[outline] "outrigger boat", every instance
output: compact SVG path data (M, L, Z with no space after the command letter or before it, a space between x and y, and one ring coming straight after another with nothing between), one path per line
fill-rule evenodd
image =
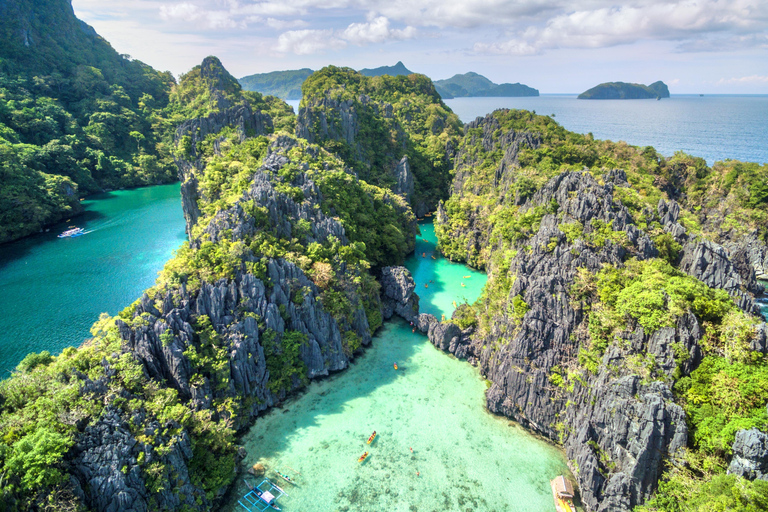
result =
M280 511L280 509L277 504L277 500L284 495L288 496L283 489L273 483L268 479L264 479L259 485L254 488L246 481L245 482L250 491L238 501L239 505L248 512L264 512L269 508Z
M373 432L369 438L368 437L367 444L371 444L374 439L376 438L378 432L374 431Z
M84 228L74 227L76 226L70 226L70 229L67 230L58 235L58 238L75 237L85 234Z
M368 457L369 453L367 450L365 453L358 458L358 462L362 462Z
M574 496L574 490L571 482L561 475L550 481L557 512L577 512L573 502Z

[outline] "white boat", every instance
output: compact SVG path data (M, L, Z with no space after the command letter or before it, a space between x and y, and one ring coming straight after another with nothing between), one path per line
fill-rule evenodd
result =
M85 234L85 232L84 228L74 227L69 227L71 228L58 235L58 238L75 237Z

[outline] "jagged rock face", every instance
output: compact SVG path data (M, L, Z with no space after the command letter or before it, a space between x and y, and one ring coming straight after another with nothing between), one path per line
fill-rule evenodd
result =
M742 265L740 270L729 258L727 252L722 246L708 240L690 242L683 247L683 255L680 265L680 269L690 275L702 281L710 287L722 289L728 292L740 308L748 313L759 314L759 308L754 302L752 293L759 293L760 289L755 278L754 272L748 264L748 260L742 256L738 261Z
M419 296L414 292L415 284L410 272L404 267L398 266L396 267L383 267L380 281L381 287L381 293L382 313L385 320L389 319L396 313L404 319L412 323L416 322L419 316Z
M768 480L768 434L762 432L756 428L748 430L742 430L737 432L733 446L733 456L728 470L728 474L733 474L747 478L751 480L757 479Z
M198 205L199 193L197 176L202 170L203 163L197 150L197 144L205 139L208 135L217 133L226 127L232 127L236 129L241 141L250 136L264 135L272 131L273 127L271 117L267 114L260 111L254 112L246 102L212 114L206 117L188 120L184 122L177 128L174 139L177 146L185 135L190 138L190 155L174 156L174 160L179 170L179 178L182 183L182 205L186 223L186 231L191 242L191 231L201 215ZM214 148L218 152L218 143Z
M465 137L462 147L457 150L454 160L454 177L451 193L453 197L479 196L493 191L500 204L509 204L522 205L526 200L515 188L515 183L520 177L518 173L519 166L518 155L523 148L537 149L542 142L538 134L513 130L502 130L499 120L490 113L484 117L479 117L465 126ZM479 254L483 255L479 260L467 259L470 263L483 269L490 246L491 227L489 223L490 211L473 201L473 207L463 213L469 218L463 228L459 228L451 234L453 238L464 240L466 254ZM501 152L502 156L489 180L472 179L477 172L477 167L481 164L479 152L474 149L479 145L485 153ZM436 227L447 225L448 217L444 204L439 202L435 218ZM482 130L479 135L474 130Z
M288 331L297 331L307 335L307 342L301 346L300 358L307 368L307 376L311 378L346 368L349 360L344 353L339 325L330 314L324 311L318 299L320 290L293 264L282 259L269 261L267 268L268 285L251 274L239 274L234 281L222 280L216 283L203 283L198 293L190 294L185 289L168 291L164 297L153 302L145 296L136 310L136 315L143 317L145 325L131 328L120 322L121 334L129 348L142 362L151 378L167 382L178 390L182 399L191 400L199 410L209 407L212 399L228 397L251 397L256 399L251 410L240 414L235 423L238 428L247 424L262 411L283 398L290 388L275 394L266 387L269 379L263 348L259 342L266 328L280 335ZM229 353L229 382L225 389L214 389L206 377L195 385L190 381L192 376L189 362L184 354L186 349L197 344L194 333L193 320L203 315L208 316ZM364 344L370 344L371 337L363 310L355 329ZM172 341L163 343L161 337L167 331L173 335ZM294 302L297 293L303 293L301 304ZM294 389L302 385L298 379L293 384Z
M757 279L768 280L768 246L760 239L756 233L752 233L747 236L735 242L731 241L724 242L724 245L731 255L738 254L737 259L746 258L751 265Z
M443 323L429 326L430 340L438 347L479 360L481 370L493 384L486 394L489 410L505 415L550 438L562 441L570 460L574 461L582 498L589 510L628 510L651 496L666 459L687 443L687 433L684 412L674 401L669 387L661 382L644 382L621 367L614 373L606 369L612 361L620 361L631 355L652 352L672 371L675 365L671 344L682 339L694 358L701 358L696 342L702 331L694 316L682 318L677 328L649 336L639 327L627 333L627 343L611 345L604 353L602 369L569 391L553 385L548 378L553 367L568 368L575 366L580 337L586 332L585 315L571 302L570 289L577 269L583 268L596 273L604 264L619 265L630 255L643 259L657 256L655 244L635 226L625 207L613 201L614 186L626 186L626 177L619 171L606 175L604 186L585 173L564 173L550 180L524 208L558 202L558 213L544 216L537 234L525 243L532 249L519 251L508 271L516 276L509 298L520 295L530 308L520 322L501 314L495 317L489 334L482 336L462 333L455 325ZM613 225L614 230L625 232L629 245L625 247L607 241L603 247L592 247L581 239L569 244L558 227L562 223L581 222L588 231L594 218ZM558 242L553 250L549 245L554 239Z
M303 200L299 203L285 194L277 192L273 184L278 171L292 161L285 154L295 144L294 140L287 137L280 137L269 146L267 155L262 165L253 176L251 185L243 195L232 207L218 212L205 229L204 234L214 243L225 232L236 241L252 235L265 227L263 219L254 217L243 205L252 203L262 206L266 209L267 225L277 237L289 239L300 236L296 233L295 223L300 220L309 221L310 230L305 236L305 243L323 242L330 236L334 236L344 244L348 243L344 228L338 220L322 213L320 206L323 198L318 186L302 172L289 184L302 190ZM193 245L197 245L198 240L192 240Z
M397 183L393 191L398 194L403 195L408 203L410 204L414 191L414 178L409 163L407 155L405 155L399 162L395 170L395 175ZM417 217L424 216L416 212Z
M321 98L319 101L300 109L297 119L296 132L297 137L306 139L309 143L317 143L327 140L342 140L355 149L355 158L368 164L364 149L356 139L360 129L358 113L352 100L341 101L333 98ZM340 123L328 119L327 110L333 111L334 115L338 116ZM384 107L383 111L391 114L392 106Z
M492 185L499 188L500 197L507 197L516 178L514 170L519 167L518 157L520 150L526 147L533 149L539 148L542 139L536 134L511 130L504 131L496 138L493 134L502 129L498 119L490 113L484 117L479 117L465 126L465 134L476 129L482 129L482 137L474 134L467 142L465 147L473 147L480 141L484 152L503 151L503 156L495 170ZM465 183L478 162L472 152L465 149L458 152L455 159L455 175L452 187L454 195L461 195L465 190ZM479 195L482 191L477 184L471 192ZM522 204L521 197L515 197L515 204Z
M131 433L127 420L116 410L109 408L97 423L85 429L72 451L73 459L73 471L72 480L76 493L90 509L108 512L145 512L149 510L173 510L185 507L193 509L209 505L203 494L200 504L196 503L195 496L200 493L190 482L187 466L192 457L192 444L186 431L173 437L173 444L169 453L160 455L148 444L138 441ZM167 483L164 488L156 492L151 492L146 488L141 469L143 464L150 464L156 461L162 462L165 468L163 477ZM166 427L178 428L178 425L161 425L155 422L149 435L156 435ZM143 457L142 466L138 461L141 453Z

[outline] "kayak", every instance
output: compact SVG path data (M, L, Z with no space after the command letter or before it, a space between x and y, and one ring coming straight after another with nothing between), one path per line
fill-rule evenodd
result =
M398 368L398 366L395 362L394 364L394 369L397 370Z
M276 474L281 478L291 484L296 485L296 482L289 476L278 471L275 471Z
M367 450L365 453L358 458L358 462L362 462L368 457L369 453Z
M374 440L377 435L377 433L375 430L369 438L368 437L367 444L371 444L373 440Z

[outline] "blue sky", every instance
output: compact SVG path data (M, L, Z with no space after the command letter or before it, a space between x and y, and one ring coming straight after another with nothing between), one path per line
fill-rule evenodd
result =
M521 82L547 93L578 93L604 81L650 82L663 79L674 93L768 94L768 0L697 0L679 1L641 0L619 5L607 0L391 0L387 2L368 0L265 0L123 0L115 3L102 0L71 0L76 14L110 42L117 51L178 75L198 64L207 55L217 55L234 76L306 67L317 69L329 64L359 68L395 64L399 59L410 69L438 80L469 71L479 72L495 82Z

